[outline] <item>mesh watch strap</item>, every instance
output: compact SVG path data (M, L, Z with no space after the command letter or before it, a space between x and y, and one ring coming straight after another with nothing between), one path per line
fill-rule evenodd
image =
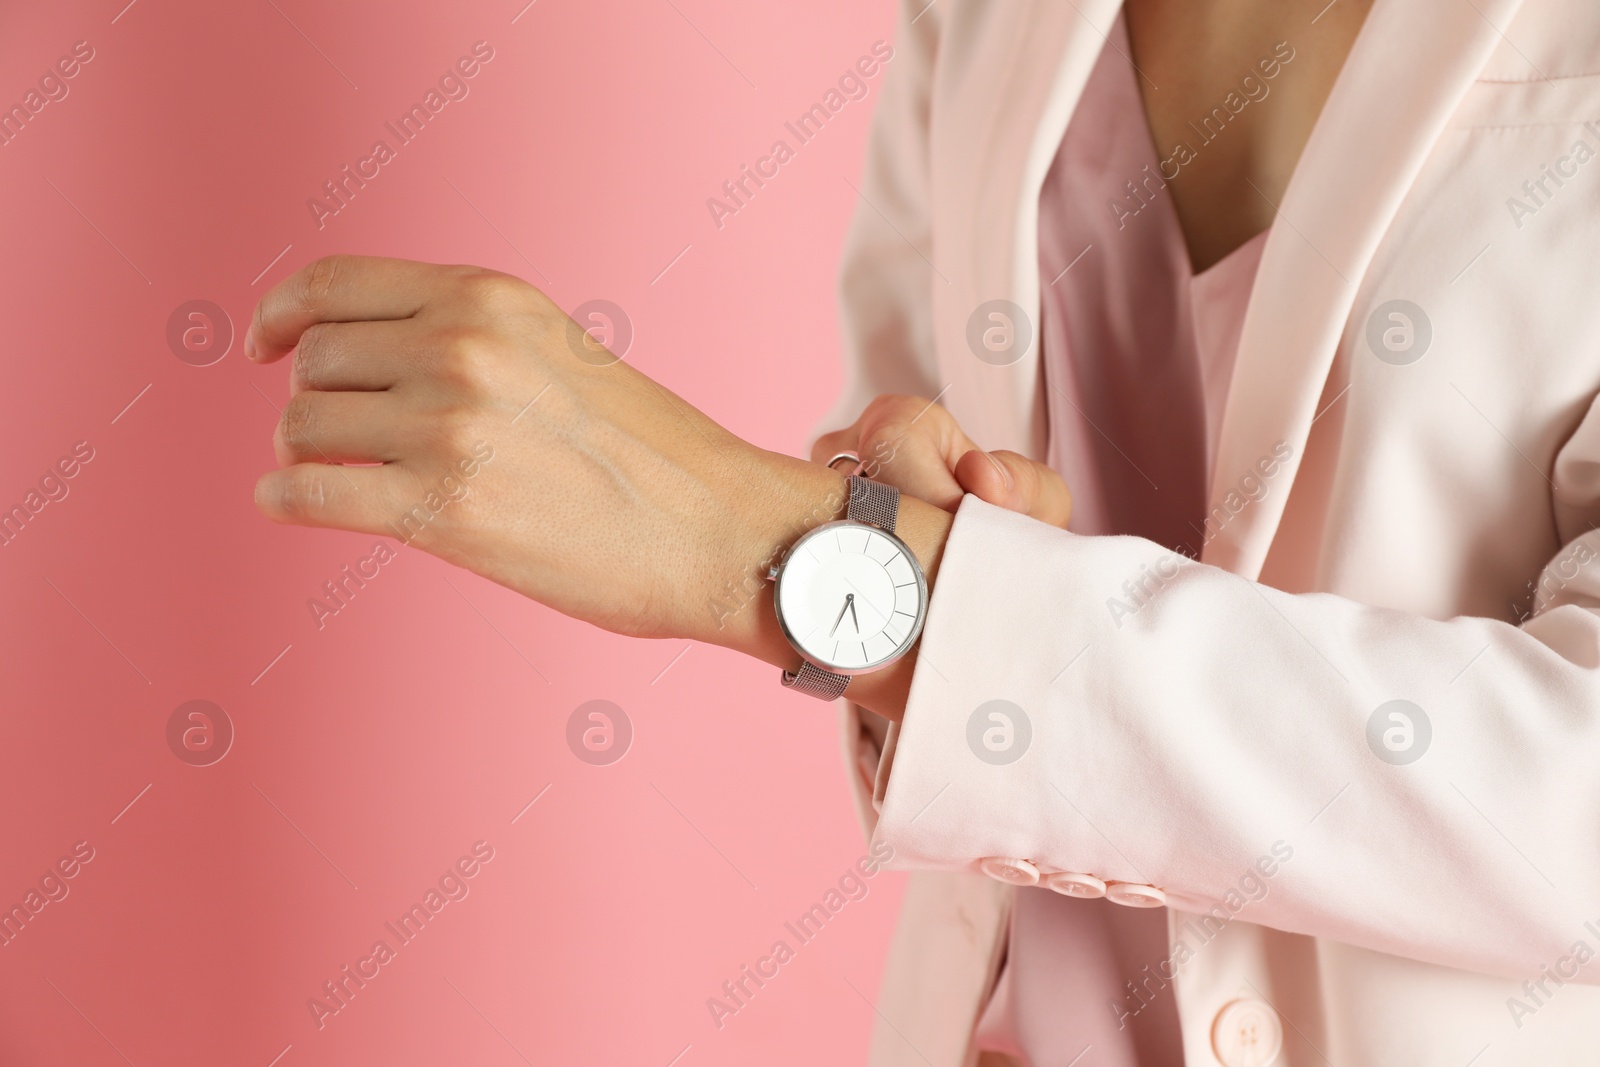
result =
M893 534L896 526L900 493L897 489L857 475L848 478L849 495L846 516L850 520L872 525ZM829 702L841 698L850 682L850 676L831 672L805 660L797 671L782 671L782 685Z
M784 686L821 699L831 701L842 697L851 680L849 676L832 673L806 661L795 671L783 670L781 679Z
M847 519L870 524L893 534L896 526L899 500L899 491L893 487L853 474L848 480L849 490Z

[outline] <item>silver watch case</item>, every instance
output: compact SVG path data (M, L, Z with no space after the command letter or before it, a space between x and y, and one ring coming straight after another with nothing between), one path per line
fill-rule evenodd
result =
M895 663L905 656L918 642L928 613L929 597L926 576L914 552L894 532L873 524L847 518L823 523L800 537L768 571L767 578L774 586L773 601L775 614L784 637L801 658L817 667L835 674L853 677L877 672ZM902 551L910 562L917 582L919 610L905 641L888 657L862 667L842 667L815 658L804 650L790 628L781 610L781 591L788 561L812 539L840 527L863 528L888 538Z

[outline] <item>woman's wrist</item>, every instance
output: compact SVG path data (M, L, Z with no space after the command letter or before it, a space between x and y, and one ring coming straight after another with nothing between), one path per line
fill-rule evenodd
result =
M845 517L848 503L847 477L824 466L766 452L760 493L754 494L729 552L731 565L721 586L708 595L707 626L698 639L734 649L783 669L796 669L802 660L782 633L774 608L768 572L800 536L817 525ZM902 496L896 532L912 551L923 568L931 594L953 515L914 497ZM917 654L915 646L903 659L880 671L852 678L847 698L895 720L902 714Z
M931 600L939 568L954 518L951 513L915 497L902 494L896 532L913 552L924 571ZM920 657L921 643L921 638L901 660L881 670L853 678L846 694L848 699L888 719L898 722L903 716L911 682Z

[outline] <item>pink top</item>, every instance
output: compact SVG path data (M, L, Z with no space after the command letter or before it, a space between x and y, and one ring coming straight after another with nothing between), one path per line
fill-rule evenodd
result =
M1050 429L1050 461L1073 493L1072 531L1089 535L1134 534L1198 556L1211 469L1242 322L1266 236L1264 231L1199 275L1192 274L1183 233L1162 176L1143 108L1123 21L1119 15L1043 185L1040 198L1041 337ZM1168 957L1166 909L1139 910L1033 888L1018 890L1000 980L978 1026L978 1048L1016 1055L1035 1067L1069 1064L1091 1046L1094 1067L1183 1063L1171 986L1134 996L1129 985Z

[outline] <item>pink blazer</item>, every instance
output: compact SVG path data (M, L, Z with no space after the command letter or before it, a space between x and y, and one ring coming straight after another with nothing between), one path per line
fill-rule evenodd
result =
M1395 1067L1595 1063L1600 1056L1600 468L1600 10L1593 0L1377 0L1284 194L1251 297L1224 420L1201 562L1177 562L1149 541L1068 535L968 498L958 514L939 576L903 728L891 730L881 760L856 708L844 709L844 735L864 823L913 873L881 995L873 1064L948 1067L976 1062L971 1033L992 986L1014 888L979 872L1022 868L1160 888L1170 909L1171 981L1190 1065L1236 1062L1241 1002L1282 1029L1280 1064ZM850 384L822 427L844 426L879 392L939 395L976 441L1044 457L1045 430L1037 343L1008 366L975 357L968 321L985 300L1009 299L1038 322L1037 194L1119 0L908 0L872 136L861 200L842 275ZM1005 766L978 759L968 734L974 711L992 699L1012 702L1032 726L1026 752ZM1107 1004L1062 1004L1063 1012L1106 1012Z

